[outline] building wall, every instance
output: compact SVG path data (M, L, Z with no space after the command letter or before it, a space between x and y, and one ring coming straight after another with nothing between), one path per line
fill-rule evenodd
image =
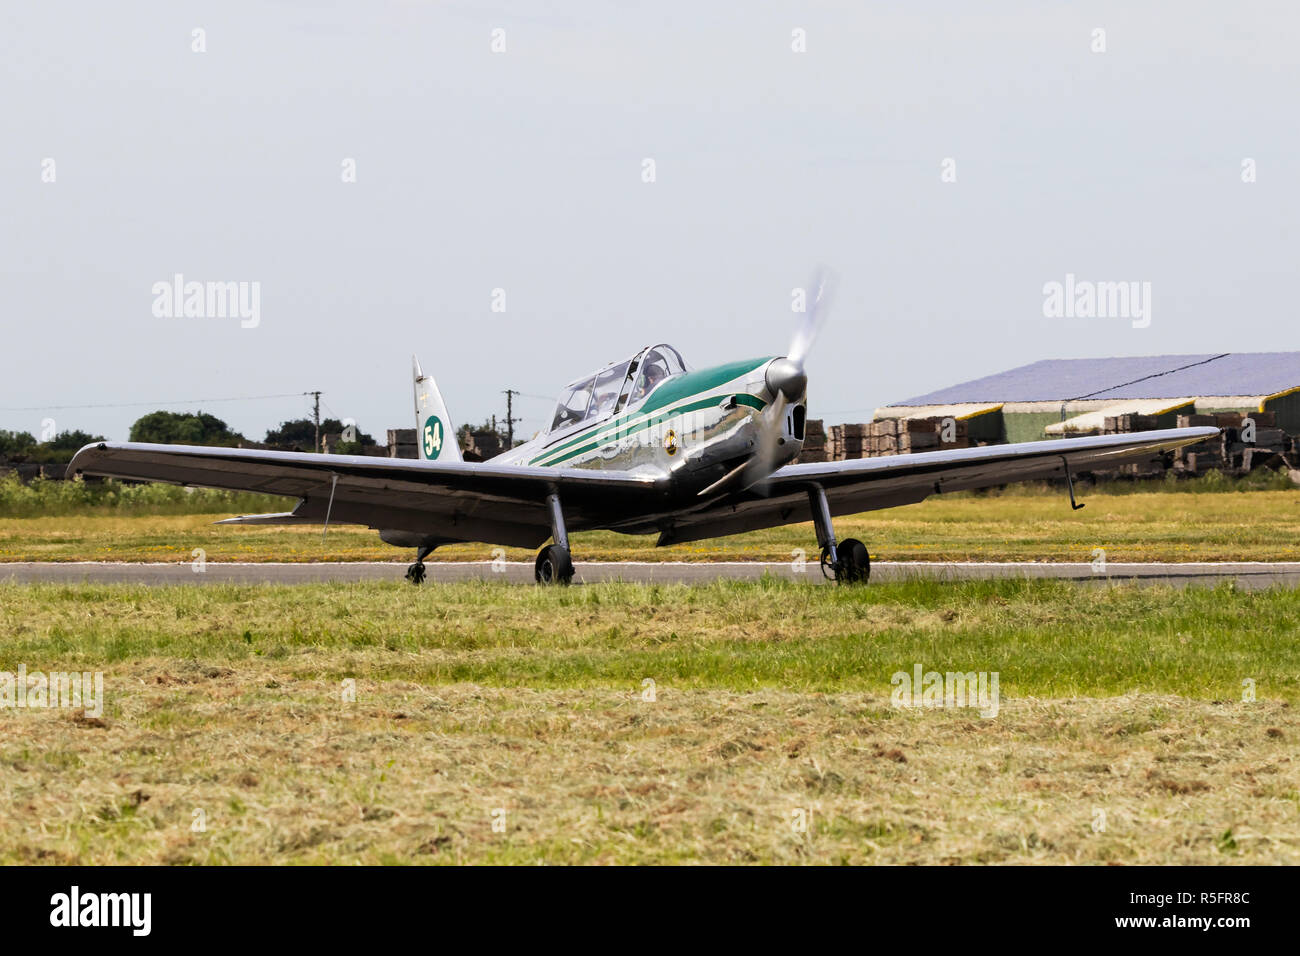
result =
M970 440L988 442L1005 441L1011 443L1044 440L1046 427L1071 417L1123 405L1116 400L1082 400L1064 403L1048 402L1005 403L1000 410L966 417ZM1294 390L1263 399L1259 396L1230 396L1202 397L1179 407L1159 413L1158 428L1176 428L1179 414L1199 413L1206 414L1225 412L1249 413L1259 411L1262 402L1265 410L1275 413L1277 426L1292 434L1300 434L1300 387ZM913 416L933 413L938 406L887 406L877 410L876 418ZM1171 405L1178 399L1169 399Z
M1006 441L1006 426L1003 412L999 410L972 416L966 419L969 439L973 442L978 441L992 443L1000 443Z
M1290 434L1300 433L1300 389L1267 399L1262 403L1265 411L1271 411L1275 413L1277 426L1283 429Z
M1172 428L1177 428L1177 420L1180 415L1188 415L1196 412L1196 406L1194 402L1189 402L1161 413L1156 416L1157 420L1157 427L1161 429Z
M1044 429L1049 425L1063 420L1058 406L1055 410L1046 412L1025 412L1003 413L1007 443L1013 443L1042 440L1045 438Z

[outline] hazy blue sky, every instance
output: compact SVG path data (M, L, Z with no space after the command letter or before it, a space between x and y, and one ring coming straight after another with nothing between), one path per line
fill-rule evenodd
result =
M545 396L590 368L666 339L696 365L783 351L791 332L790 293L822 262L840 276L833 312L809 364L812 417L863 421L875 406L1040 358L1300 348L1295 299L1300 247L1300 8L1294 3L431 3L63 3L44 0L0 8L0 289L3 293L0 427L39 432L42 418L121 439L144 408L48 408L323 390L327 411L374 433L412 425L409 354L435 374L457 423L503 412L506 386ZM1151 282L1152 324L1140 330L1124 319L1044 318L1043 286L1070 273L1087 280ZM260 325L245 329L233 318L156 318L151 287L174 276L261 283ZM203 404L250 437L309 408L305 398ZM547 403L522 400L525 434L540 426ZM342 182L343 159L356 159L357 182ZM491 311L493 288L506 290L506 312ZM792 30L806 30L806 53L792 52ZM195 28L206 31L206 53L191 52ZM1245 158L1256 161L1257 182L1242 183ZM506 53L492 53L492 30L504 30ZM944 158L955 160L956 182L941 181ZM642 182L643 159L655 160L656 182ZM43 160L54 159L55 182L42 182ZM1092 52L1096 27L1105 30L1105 53Z

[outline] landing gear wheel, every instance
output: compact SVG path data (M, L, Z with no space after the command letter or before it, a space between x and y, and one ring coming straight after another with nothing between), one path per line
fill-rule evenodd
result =
M836 580L836 575L835 569L830 559L830 552L828 547L821 548L820 564L823 577L827 580Z
M829 579L833 579L838 583L866 583L870 574L870 560L868 550L862 542L856 539L846 539L837 546L838 564L831 565L828 548L822 548L821 563L823 575Z
M425 581L426 573L424 561L437 547L438 541L429 542L427 541L418 547L415 562L409 566L406 575L406 579L413 584L418 585Z
M572 580L574 569L568 550L557 545L548 545L539 552L535 565L535 578L538 584L559 584L568 585Z

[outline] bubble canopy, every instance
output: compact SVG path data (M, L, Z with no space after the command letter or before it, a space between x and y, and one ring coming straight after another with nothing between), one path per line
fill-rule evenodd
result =
M610 364L591 374L575 380L561 392L549 430L553 434L585 423L600 420L625 409L639 405L662 383L685 372L687 367L679 352L669 344L659 344L642 349L631 358Z

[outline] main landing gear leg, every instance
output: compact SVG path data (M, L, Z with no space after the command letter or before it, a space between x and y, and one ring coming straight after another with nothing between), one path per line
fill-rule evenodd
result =
M546 498L550 514L553 536L553 543L541 549L535 562L535 580L541 584L570 584L574 573L563 515L558 495L553 493Z
M408 569L406 573L406 579L413 584L419 585L424 581L426 574L425 570L424 559L435 550L435 546L426 546L418 547L416 561Z
M866 583L870 573L870 563L869 554L864 544L856 539L846 539L843 543L836 544L830 511L824 490L820 485L814 485L808 492L818 543L821 548L821 565L824 576L832 578L838 583Z

